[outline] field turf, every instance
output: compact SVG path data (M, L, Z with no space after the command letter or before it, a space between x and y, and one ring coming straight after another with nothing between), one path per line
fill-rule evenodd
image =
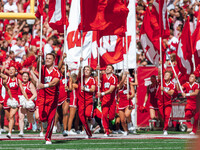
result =
M141 131L136 135L129 135L127 138L122 135L112 135L116 139L111 138L105 139L102 134L93 135L101 138L91 139L85 139L79 136L72 136L63 138L61 134L53 134L52 145L45 145L44 137L38 140L30 137L37 136L38 133L28 132L25 133L25 137L21 139L17 136L18 131L15 131L13 135L13 139L10 140L5 137L5 133L1 135L0 142L0 149L7 150L59 150L74 149L97 150L132 150L181 150L188 149L192 150L191 147L195 142L195 138L192 137L191 139L187 132L186 134L182 133L183 132L169 131L169 135L176 137L176 136L181 138L167 138L167 137L162 138L162 131ZM151 137L157 135L161 137L152 138ZM144 136L144 138L136 138L140 136ZM189 136L189 139L181 137Z

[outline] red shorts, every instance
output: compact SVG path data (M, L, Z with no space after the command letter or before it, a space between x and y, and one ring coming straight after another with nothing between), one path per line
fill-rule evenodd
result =
M122 110L123 110L127 108L129 105L132 109L133 108L133 104L131 100L130 101L128 100L120 100L119 103L119 108L117 109Z
M71 93L70 98L70 105L68 106L72 107L77 108L78 104L77 106L78 99L77 101L76 91L75 90L71 91L74 93Z
M157 100L150 100L149 107L149 109L158 109L158 107Z
M11 107L7 106L7 102L8 98L11 98L8 96L6 96L3 104L3 108L6 109L11 109L9 108ZM16 97L16 96L12 98L15 98L18 103L19 105L20 104L18 96ZM19 107L21 105L17 106Z

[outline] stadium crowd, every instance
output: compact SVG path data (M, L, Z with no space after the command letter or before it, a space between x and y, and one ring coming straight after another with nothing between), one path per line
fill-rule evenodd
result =
M121 75L114 75L114 69L112 65L108 65L105 70L101 70L101 85L98 84L97 70L92 70L89 66L85 66L83 70L83 77L81 77L81 67L78 74L72 73L63 62L64 57L70 57L63 53L64 36L56 31L51 29L48 24L48 0L46 0L44 12L44 24L42 32L42 39L43 53L39 52L40 46L40 20L10 20L4 19L0 20L0 62L1 68L0 83L1 93L5 92L5 96L1 97L0 105L1 113L1 131L4 132L4 110L7 121L9 121L7 138L11 138L11 134L16 120L15 115L19 115L19 136L23 137L25 127L24 120L27 118L34 131L40 130L40 137L46 129L45 139L47 144L51 144L51 134L63 129L63 136L79 134L87 134L88 138L92 137L92 133L100 132L105 133L105 136L110 136L110 133L122 133L127 136L129 132L136 133L134 118L134 111L135 99L137 91L137 74L126 72ZM176 65L175 54L176 56L176 49L186 16L189 15L190 19L191 33L195 29L198 13L199 5L199 1L181 0L168 0L168 14L171 32L169 39L164 41L170 57L167 57L166 66L171 62L167 61L171 58L173 64ZM173 75L171 71L165 71L164 76L164 88L160 86L159 81L155 76L150 77L152 84L147 87L147 93L143 105L140 109L144 111L148 99L150 99L151 106L149 107L151 119L158 119L154 112L159 111L162 117L164 116L164 135L167 135L168 124L172 106L171 96L176 95L178 89L172 81ZM196 100L199 90L199 84L195 81L198 73L190 75L189 81L183 84L182 88L186 90L183 96L188 98L188 104L186 108L186 118L196 117L192 134L196 133L199 114L196 111ZM146 58L141 46L139 36L145 10L148 5L150 9L154 0L138 0L136 3L137 65L142 65L144 66L152 64ZM30 12L29 0L0 0L0 12ZM38 62L40 55L43 59L41 84L38 84L39 72L39 64ZM71 1L68 0L66 6L67 15L69 14ZM161 95L161 91L164 92L164 103ZM101 92L97 92L100 85ZM37 3L35 3L35 11L37 8ZM100 105L97 97L101 99ZM1 91L4 85L5 91ZM129 85L126 84L129 79ZM80 58L81 63L83 58ZM30 63L34 65L29 66Z

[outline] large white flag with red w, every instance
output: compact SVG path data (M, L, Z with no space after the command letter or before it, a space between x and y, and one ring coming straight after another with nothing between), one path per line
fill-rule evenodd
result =
M176 57L177 65L179 69L182 74L188 74L188 75L192 73L193 71L192 54L192 41L190 29L189 18L188 18L183 28L182 33L179 39L179 41Z
M52 29L56 30L61 33L64 33L64 25L68 26L68 21L66 17L66 0L49 0L49 13L48 11L49 19L49 25Z
M81 21L80 12L81 14L80 7L80 0L73 0L71 4L71 7L69 17L69 25L67 29L67 39L64 40L67 40L66 44L67 50L66 52L68 57L66 61L71 64L73 62L77 63L80 59L81 55L82 52L83 56L82 57L84 58L83 65L88 65L88 59L91 55L92 43L92 31L88 32L83 32L83 40L81 37L81 33L78 28L79 28ZM83 43L83 44L82 48L81 46L81 39Z

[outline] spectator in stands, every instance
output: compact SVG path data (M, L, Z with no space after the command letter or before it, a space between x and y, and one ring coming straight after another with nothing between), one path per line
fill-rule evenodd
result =
M52 38L48 39L48 40L44 47L44 58L46 58L46 54L53 52L53 47L52 47L54 43L54 39Z
M18 13L18 8L16 4L16 3L13 2L13 0L8 0L8 1L4 6L4 12L11 12Z
M17 43L11 47L11 51L13 51L15 55L15 61L17 62L21 62L22 60L23 55L26 54L25 49L25 47L21 45L22 43L22 42L21 38L17 38Z

